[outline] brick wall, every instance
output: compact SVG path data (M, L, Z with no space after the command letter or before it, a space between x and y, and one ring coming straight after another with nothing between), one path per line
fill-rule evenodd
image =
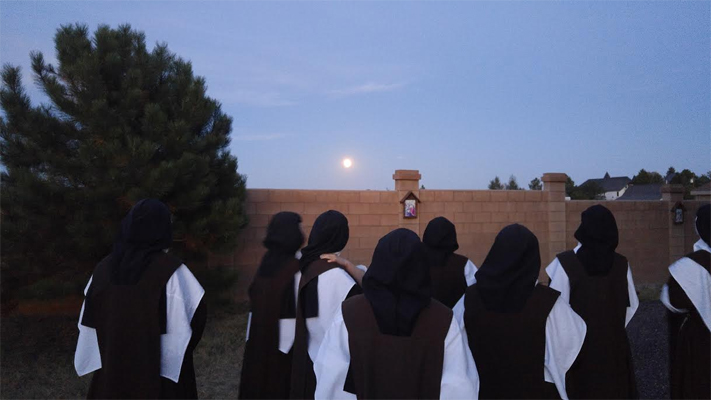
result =
M302 216L304 230L307 236L317 216L328 210L336 210L342 212L349 220L350 239L342 254L356 263L368 264L378 239L399 226L399 214L400 206L396 191L342 191L248 189L247 194L247 213L251 223L240 235L236 251L230 260L221 258L221 262L230 261L240 272L238 291L238 296L243 297L265 251L262 243L270 217L279 211L294 211Z
M301 214L307 237L316 216L330 209L341 211L349 219L350 239L342 254L354 262L368 265L378 240L393 229L406 226L422 236L429 220L442 215L456 224L460 248L457 252L468 257L477 265L481 265L499 230L510 223L520 223L528 227L539 239L542 265L541 280L547 280L543 270L558 252L575 247L577 242L573 235L579 224L581 211L592 205L602 203L612 211L616 218L620 232L620 245L617 250L629 259L637 284L658 284L667 279L667 267L671 261L690 251L697 238L693 226L694 214L703 202L685 201L687 223L680 226L673 225L670 209L677 198L660 201L564 201L565 174L544 174L545 191L418 190L419 173L415 171L399 171L393 176L396 181L396 191L340 191L306 190L252 189L247 190L247 212L251 223L240 235L236 252L229 256L211 258L209 265L232 265L241 272L235 296L246 299L246 290L265 251L261 243L270 217L279 211L292 211ZM403 219L400 201L411 190L420 200L417 219Z

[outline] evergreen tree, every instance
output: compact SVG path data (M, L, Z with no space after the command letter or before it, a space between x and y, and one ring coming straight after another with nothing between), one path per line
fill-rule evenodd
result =
M565 186L566 196L571 197L572 199L572 194L576 187L575 183L568 175Z
M504 189L504 185L501 182L498 176L496 176L495 179L491 180L488 186L488 189L491 190L502 190Z
M506 185L506 190L518 190L520 189L517 183L516 177L513 175L511 175L507 184Z
M630 183L635 184L639 184L664 183L664 178L657 172L648 172L644 169L641 169L638 174L633 177Z
M569 195L572 200L604 200L604 189L597 183L593 181L587 181L579 186L575 186Z
M694 187L699 187L711 181L711 171L710 171L705 174L700 175L694 182Z
M247 223L244 212L245 178L237 173L237 159L228 152L232 119L222 112L220 103L206 95L205 79L193 75L191 64L170 52L164 43L148 51L144 34L124 25L116 29L101 25L91 38L87 26L77 24L59 27L54 39L58 66L47 64L41 52L30 54L35 80L51 103L33 107L22 85L20 69L9 65L3 67L0 103L6 117L0 119L0 156L6 169L2 174L2 204L3 269L51 272L70 266L89 268L109 252L121 219L137 200L149 197L161 199L173 212L175 241L182 245L176 248L198 253L233 248L238 231Z
M528 185L530 190L542 190L542 182L536 177L530 181L529 185Z
M696 174L688 169L685 169L675 175L671 182L673 184L680 184L684 186L684 199L691 199L692 197L690 193L698 184L698 180Z
M674 167L672 166L670 166L667 171L665 176L669 176L667 175L672 174L676 173L676 171Z

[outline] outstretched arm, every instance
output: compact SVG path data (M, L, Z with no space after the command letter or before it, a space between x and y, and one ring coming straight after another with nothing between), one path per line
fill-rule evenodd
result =
M328 260L329 263L338 263L362 288L362 281L365 271L357 267L353 263L346 259L335 254L322 254L319 258Z

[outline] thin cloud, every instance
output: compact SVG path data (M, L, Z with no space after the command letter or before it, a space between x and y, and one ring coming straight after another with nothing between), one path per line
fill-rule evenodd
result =
M224 103L237 103L260 107L277 107L292 106L298 104L295 102L287 99L277 92L265 92L246 90L235 90L237 91L222 94L218 93L211 96Z
M370 82L364 84L347 88L334 90L329 93L334 96L341 97L359 95L374 93L388 92L396 90L401 88L406 85L403 83L397 83L387 84Z
M292 136L291 134L277 133L271 134L259 134L243 135L235 136L233 139L237 141L267 141L281 139L286 138Z

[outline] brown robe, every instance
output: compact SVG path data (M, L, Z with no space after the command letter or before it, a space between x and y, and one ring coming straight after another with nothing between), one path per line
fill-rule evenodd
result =
M628 262L624 256L615 253L613 265L607 275L589 276L573 250L556 255L570 280L570 306L585 322L587 326L586 336L581 351L566 376L566 390L570 398L590 398L594 399L611 398L638 398L630 346L625 325L627 308L630 304L629 300L627 276Z
M329 270L339 266L335 263L330 263L326 260L318 259L310 264L301 277L299 285L299 291L297 305L295 339L293 349L293 357L291 381L291 386L289 398L296 399L313 399L316 387L316 379L313 367L313 362L308 353L308 346L309 340L306 319L303 315L304 305L304 298L302 289L320 275ZM360 293L360 287L355 283L346 298ZM322 281L318 284L324 284Z
M192 352L199 341L204 329L206 316L205 307L201 302L191 322L193 335L185 355L178 384L160 376L160 334L165 331L165 285L182 262L177 258L161 253L153 261L136 285L115 285L110 282L111 268L108 256L96 267L92 280L88 302L82 324L96 328L102 368L94 373L87 398L198 398L193 364Z
M557 391L554 385L545 381L544 375L545 355L545 330L548 317L560 293L543 285L537 285L521 311L516 313L500 313L488 311L481 300L476 283L467 289L465 297L465 309L464 320L470 348L478 369L480 384L479 398L485 399L504 398L510 399L526 398L537 399L558 397Z
M349 339L350 365L349 369L350 385L346 382L346 390L355 393L358 399L439 399L444 356L444 342L450 326L453 312L434 299L420 313L412 333L409 337L386 335L381 333L371 305L363 295L357 295L343 302L342 306L343 316Z
M299 269L298 259L293 258L273 276L256 276L249 290L252 313L250 336L246 344L243 362L239 398L244 399L283 399L289 397L292 362L292 352L285 354L279 350L279 321L285 296L293 295L293 291L289 290L289 285L293 284L294 275Z
M451 309L454 307L459 300L464 294L467 288L466 278L464 274L464 269L468 261L467 257L453 253L447 259L444 266L430 266L430 274L432 282L432 297Z
M711 333L688 296L674 278L670 277L668 282L670 303L676 308L689 310L688 314L674 314L669 311L670 367L670 393L672 399L711 399ZM686 256L710 272L711 266L711 254L705 251L697 251Z

